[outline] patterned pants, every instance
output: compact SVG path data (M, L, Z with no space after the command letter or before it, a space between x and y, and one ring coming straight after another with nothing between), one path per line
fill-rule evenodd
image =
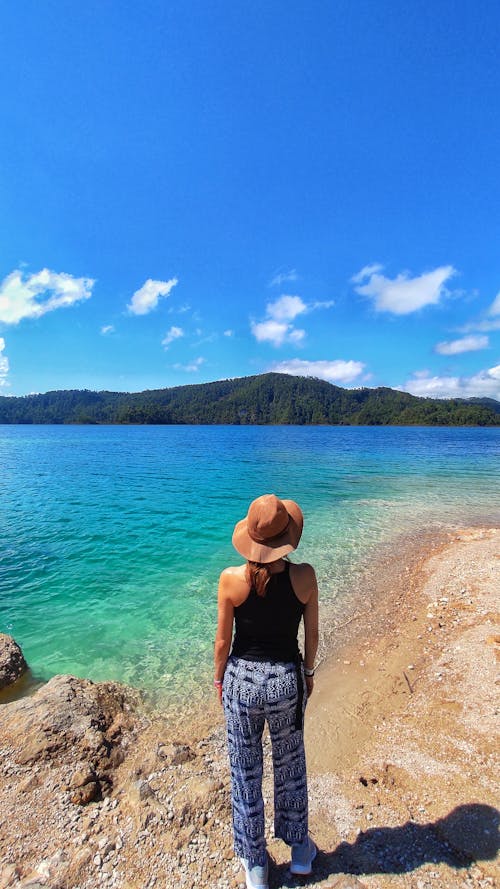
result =
M248 861L250 867L266 862L264 811L262 792L263 761L262 736L265 720L267 720L272 744L274 779L274 820L275 836L290 844L303 842L308 832L308 813L306 768L303 738L303 729L296 729L297 691L297 669L295 663L252 662L230 656L224 676L223 701L227 728L228 750L231 769L234 846L236 854ZM304 693L303 710L306 697Z

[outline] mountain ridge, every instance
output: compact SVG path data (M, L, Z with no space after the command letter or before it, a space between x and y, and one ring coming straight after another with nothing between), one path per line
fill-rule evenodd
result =
M100 424L219 425L413 425L500 426L500 402L490 398L458 399L436 399L419 397L387 387L346 389L320 379L268 372L264 374L150 390L135 393L104 390L53 390L46 393L22 396L0 396L0 424Z

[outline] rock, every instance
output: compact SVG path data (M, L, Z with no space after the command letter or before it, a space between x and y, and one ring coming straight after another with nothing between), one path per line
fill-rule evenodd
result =
M16 884L18 889L48 889L46 882L42 882L37 878L33 879L23 880L21 882Z
M0 722L0 746L13 748L13 760L20 765L42 765L46 763L61 769L67 768L71 777L66 785L72 794L71 798L74 803L83 804L102 797L111 788L113 771L126 755L122 745L126 728L130 732L133 727L133 711L138 700L132 691L115 683L97 683L69 676L56 676L32 696L4 705Z
M157 753L160 758L166 760L168 765L177 765L182 764L193 759L196 755L188 745L177 742L172 742L170 743L160 743L157 749Z
M149 783L145 780L139 781L137 786L138 788L139 798L141 801L150 800L156 800L156 795L153 789Z
M87 784L95 781L96 777L95 773L92 768L84 767L81 769L76 771L73 775L71 779L71 786L78 788L82 787Z
M331 882L324 886L324 889L367 889L366 884L361 882L355 876L339 876Z
M94 770L90 766L85 766L81 769L76 771L73 775L70 783L72 788L75 788L70 797L71 802L78 805L85 805L88 803L101 798L102 794L102 789L100 781Z
M20 793L25 793L32 790L37 787L40 783L40 777L35 774L29 774L26 778L19 782L18 788Z
M24 657L20 647L11 636L4 634L0 634L0 690L6 688L16 682L28 668Z
M78 788L70 797L71 802L77 805L85 805L100 798L101 794L101 787L99 782L95 781L90 781L83 786Z
M20 868L16 865L12 864L8 864L4 866L0 872L0 889L8 889L6 888L14 885L14 884L19 882L18 878L20 875Z

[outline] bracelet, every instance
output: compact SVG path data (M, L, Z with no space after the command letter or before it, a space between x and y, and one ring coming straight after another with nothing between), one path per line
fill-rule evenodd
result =
M304 673L307 678L313 678L315 674L315 670L314 668L310 669L304 667Z
M223 680L220 680L214 679L213 683L214 685L214 687L218 688L222 686L223 684Z

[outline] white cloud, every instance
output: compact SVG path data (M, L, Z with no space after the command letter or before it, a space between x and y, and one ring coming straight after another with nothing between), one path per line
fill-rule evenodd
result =
M184 314L191 311L191 305L186 303L179 306L175 305L168 307L168 314Z
M141 288L134 293L130 302L127 307L131 314L140 315L145 315L152 311L156 308L161 297L167 297L173 288L178 282L178 278L173 278L166 281L160 281L148 279Z
M435 347L435 351L439 354L446 355L454 355L472 351L478 351L489 347L489 338L484 335L471 335L451 341L446 341L438 343Z
M285 283L296 282L294 281L298 280L298 275L295 269L291 269L290 271L286 272L279 272L275 274L270 282L270 286L281 286Z
M445 293L444 283L457 272L452 266L438 267L432 271L413 278L409 277L408 273L401 273L394 279L390 279L381 274L382 266L367 266L351 279L356 285L355 290L359 294L373 299L376 310L389 312L399 315L404 315L418 310L428 305L438 304ZM366 281L365 285L360 283Z
M305 331L302 329L298 329L289 324L270 319L259 323L252 323L251 328L253 334L258 342L268 342L277 347L281 346L283 343L288 342L296 345L302 342L305 336Z
M498 330L500 329L500 292L499 292L485 314L492 320L487 319L472 321L457 329L462 333L477 332L488 332Z
M496 316L500 315L500 291L496 297L489 309L488 314L492 316Z
M383 265L376 263L368 265L364 266L360 271L351 278L351 282L356 284L360 284L364 280L383 270Z
M108 335L116 331L114 325L105 325L101 327L100 333L103 335Z
M21 270L15 270L4 279L0 286L0 321L9 324L16 324L24 318L37 318L47 313L62 307L67 307L90 298L95 280L88 278L76 278L69 274L63 273L56 273L45 268L39 272L31 275L24 275Z
M312 303L307 306L307 311L309 312L321 309L327 309L333 307L336 303L332 300L327 301L316 301Z
M7 375L9 371L9 362L7 357L3 353L5 349L5 342L4 338L0 337L0 388L7 386Z
M266 305L266 320L259 322L251 321L251 330L258 342L268 342L277 348L286 342L296 345L301 344L306 335L305 330L295 328L292 323L298 315L306 313L323 308L329 308L334 302L323 302L305 303L299 295L283 295L276 300Z
M252 332L258 342L263 342L267 341L276 346L282 345L285 341L290 325L270 319L267 321L257 323L253 322L251 325Z
M175 326L171 326L170 330L167 333L161 343L164 348L167 349L171 343L175 340L184 336L184 332L182 328Z
M206 359L200 356L190 363L186 365L178 364L173 365L175 369L184 371L189 373L193 373L198 371L203 364L205 363Z
M343 384L351 382L358 378L363 372L365 364L361 362L352 360L335 360L329 361L325 360L309 361L297 359L293 359L277 363L273 366L272 371L294 375L319 378L332 383Z
M266 304L266 312L268 317L280 322L287 321L292 321L300 314L306 311L307 307L303 300L298 296L283 295L274 302Z
M488 320L471 322L457 329L462 333L468 333L472 331L481 332L490 332L500 329L500 318L489 321Z
M234 330L230 329L228 329L223 332L223 334L224 336L229 338L234 336Z
M317 301L309 303L305 303L300 296L283 295L273 303L268 303L266 307L266 312L269 317L279 321L293 321L299 314L312 312L317 310L330 308L335 305L333 300L325 301Z
M500 330L500 293L498 293L486 313L490 317L479 321L479 320L469 322L456 329L461 333L470 333L475 331L479 333L488 333L493 330Z
M300 344L304 339L306 334L305 330L301 329L294 328L289 331L288 337L288 341L295 344Z
M219 333L214 332L204 336L200 339L192 344L193 349L198 347L207 343L212 343L218 339ZM203 331L197 331L197 335L203 333Z
M407 391L414 395L438 398L449 398L488 397L500 400L500 365L488 369L482 370L471 376L432 376L428 373L422 372L415 373L412 378L403 385L397 388Z

